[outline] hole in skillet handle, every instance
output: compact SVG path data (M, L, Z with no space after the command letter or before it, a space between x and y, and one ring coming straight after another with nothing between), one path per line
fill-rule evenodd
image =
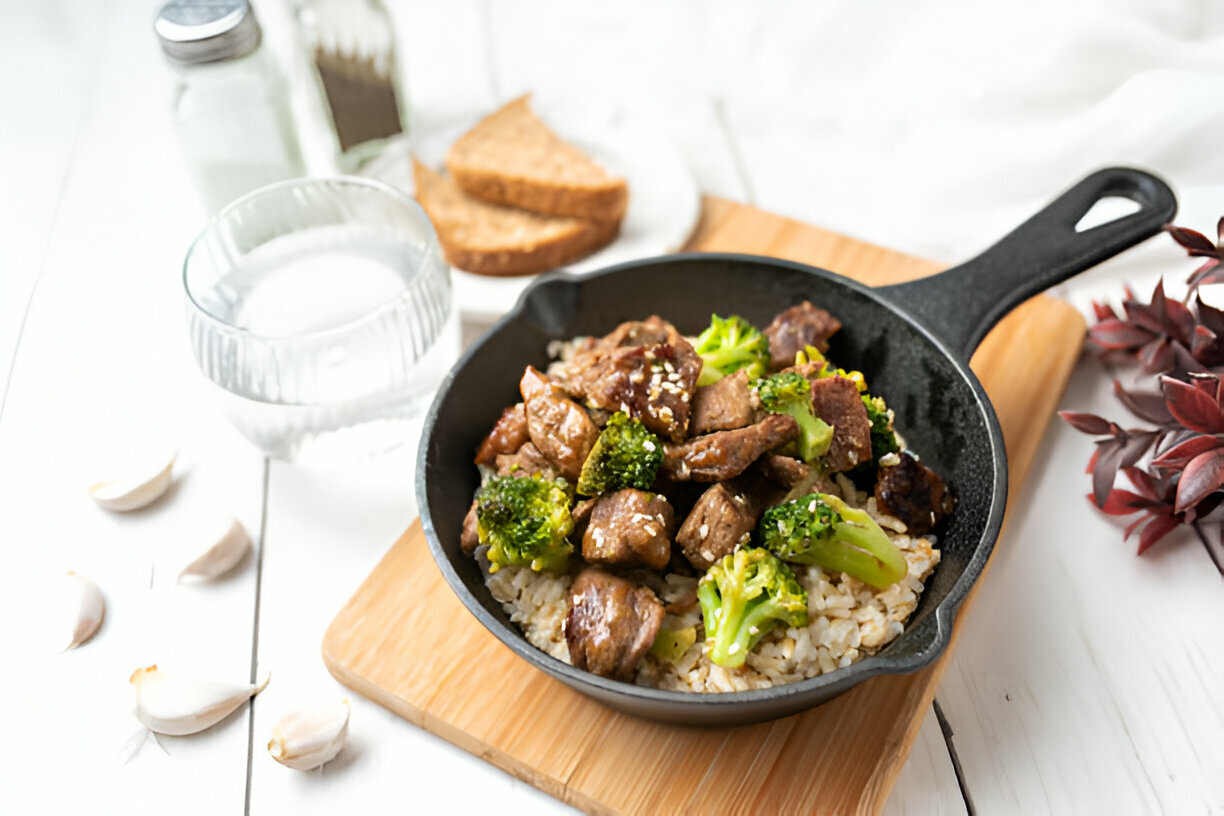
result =
M1068 190L976 258L935 276L878 289L879 294L919 320L958 357L966 362L988 331L1019 303L1118 254L1157 233L1175 215L1177 200L1167 183L1147 171L1116 166L1094 172ZM1132 213L1081 230L1086 215L1100 202L1115 198L1127 199L1138 206Z

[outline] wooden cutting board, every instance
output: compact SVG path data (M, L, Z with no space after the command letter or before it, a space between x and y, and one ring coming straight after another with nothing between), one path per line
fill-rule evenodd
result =
M911 675L873 678L817 709L774 722L731 729L696 729L656 723L613 712L531 667L489 634L453 595L432 560L418 522L413 524L381 561L329 627L323 642L324 663L341 682L409 720L582 810L599 814L814 813L878 812L890 792L932 700L951 648L934 665ZM1018 308L988 336L971 362L998 412L1010 459L1011 495L1015 497L1076 359L1085 327L1082 317L1067 304L1041 295ZM938 272L938 265L725 200L707 198L702 222L687 249L762 254L813 264L877 285ZM972 592L960 614L972 614Z

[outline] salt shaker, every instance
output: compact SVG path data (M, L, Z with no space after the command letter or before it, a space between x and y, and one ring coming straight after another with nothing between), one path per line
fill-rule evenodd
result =
M314 69L320 98L335 135L337 162L342 171L351 172L384 150L391 143L405 144L408 131L407 109L399 81L394 32L390 16L380 0L299 0L297 14L303 41Z
M261 48L261 29L247 0L171 0L160 8L154 23L155 33L177 76L172 112L183 152L205 205L212 214L245 193L275 181L303 175L301 153L292 123L286 82L266 48Z

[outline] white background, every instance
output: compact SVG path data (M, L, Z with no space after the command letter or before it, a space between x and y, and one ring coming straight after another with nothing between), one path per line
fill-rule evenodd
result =
M415 514L411 449L348 470L318 473L265 461L212 410L187 348L178 269L188 243L204 222L169 126L169 78L150 29L155 2L7 3L0 16L0 531L7 559L0 573L6 660L1 698L10 707L1 752L0 812L319 813L393 811L563 812L566 807L344 690L324 670L318 648L326 624ZM854 3L392 2L416 132L447 127L524 91L609 107L678 146L702 189L948 264L972 256L1084 173L1111 163L1141 164L1166 176L1180 195L1179 223L1211 233L1224 207L1224 3L1209 2ZM963 813L967 796L981 813L1224 812L1224 609L1220 574L1193 535L1176 535L1143 558L1084 499L1090 440L1055 421L1045 438L936 697L954 737L928 715L886 811ZM239 683L251 676L253 659L274 676L258 703L197 737L141 740L127 675L148 663ZM295 773L274 763L263 748L274 720L294 703L352 698L351 746L321 773ZM98 511L83 489L130 452L178 449L181 459L174 493L149 511L121 517ZM57 656L45 634L49 587L69 567L96 580L109 600L106 625L86 648ZM215 586L178 587L171 576L214 516L236 513L256 536L261 555ZM1079 308L1132 282L1145 292L1162 272L1180 281L1193 267L1167 238L1161 238L1060 288ZM1127 420L1094 362L1078 366L1062 405ZM282 4L259 4L268 42L298 87L297 112L305 129L312 126Z

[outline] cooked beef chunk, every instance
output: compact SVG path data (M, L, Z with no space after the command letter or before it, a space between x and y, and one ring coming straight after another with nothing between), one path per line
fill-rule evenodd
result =
M587 528L596 499L592 498L577 501L571 511L571 516L574 526L569 536L571 540L581 540Z
M692 403L692 412L688 431L690 436L695 436L713 431L739 429L752 423L755 407L752 390L749 386L747 372L740 370L709 385L696 388Z
M698 437L678 445L665 444L665 455L660 471L662 477L675 481L691 480L702 482L724 481L740 474L763 453L796 438L798 434L798 425L792 416L780 414L770 414L761 421L745 428L717 432Z
M801 461L792 457L774 453L766 453L758 459L756 467L760 474L766 478L786 488L791 488L811 478L816 473L815 469Z
M570 362L564 386L567 392L583 399L591 406L608 411L622 411L639 420L651 431L673 441L683 441L688 430L691 404L702 362L689 343L669 324L655 317L643 323L624 324L589 350L577 354ZM637 342L661 339L665 340L645 346Z
M650 346L672 342L679 334L674 326L657 315L652 315L644 321L630 321L623 323L602 339L601 344L608 349L625 347Z
M584 462L599 434L599 430L582 407L570 399L552 392L552 383L529 365L520 384L524 396L528 433L532 443L549 460L568 481L576 482Z
M661 570L669 563L675 518L673 508L662 495L628 488L599 496L590 514L590 520L582 539L582 556L589 562L623 565L644 565Z
M622 348L647 347L672 342L681 336L673 326L655 315L644 321L629 321L621 324L609 334L600 338L588 338L583 348L578 348L565 366L566 372L562 385L569 394L577 398L586 398L590 385L601 376L592 370L603 362L615 349Z
M519 402L513 406L506 408L478 450L475 460L475 464L489 466L494 465L498 456L504 454L511 454L520 449L524 443L529 439L524 404Z
M880 466L875 491L877 507L880 512L896 517L907 525L910 534L919 535L929 532L943 516L951 512L955 504L955 500L938 474L918 461L910 451L901 451L897 465Z
M520 392L525 402L535 397L544 395L557 394L559 390L556 384L551 381L546 375L529 365L525 370L520 382Z
M541 453L533 443L526 441L514 454L501 454L496 457L496 475L503 476L530 477L538 474L547 479L553 479L557 477L558 471L551 461Z
M462 552L466 555L471 555L479 544L477 524L477 510L478 502L474 499L463 520L460 541Z
M739 543L747 538L757 523L761 510L759 504L751 495L736 489L734 483L717 483L709 488L698 501L677 533L676 540L691 563L700 570L706 570L717 561L734 550Z
M577 668L615 679L631 682L638 663L654 642L664 616L664 607L652 591L593 567L587 567L575 578L570 591L570 602L563 629L570 653L570 662Z
M839 377L828 377L812 382L813 413L834 428L832 440L825 458L826 468L831 472L848 471L860 463L871 459L871 424L860 395L854 383L847 379Z
M823 352L828 351L828 339L842 327L841 321L826 311L805 301L780 313L764 331L769 339L772 370L780 370L794 363L796 354L810 344Z

